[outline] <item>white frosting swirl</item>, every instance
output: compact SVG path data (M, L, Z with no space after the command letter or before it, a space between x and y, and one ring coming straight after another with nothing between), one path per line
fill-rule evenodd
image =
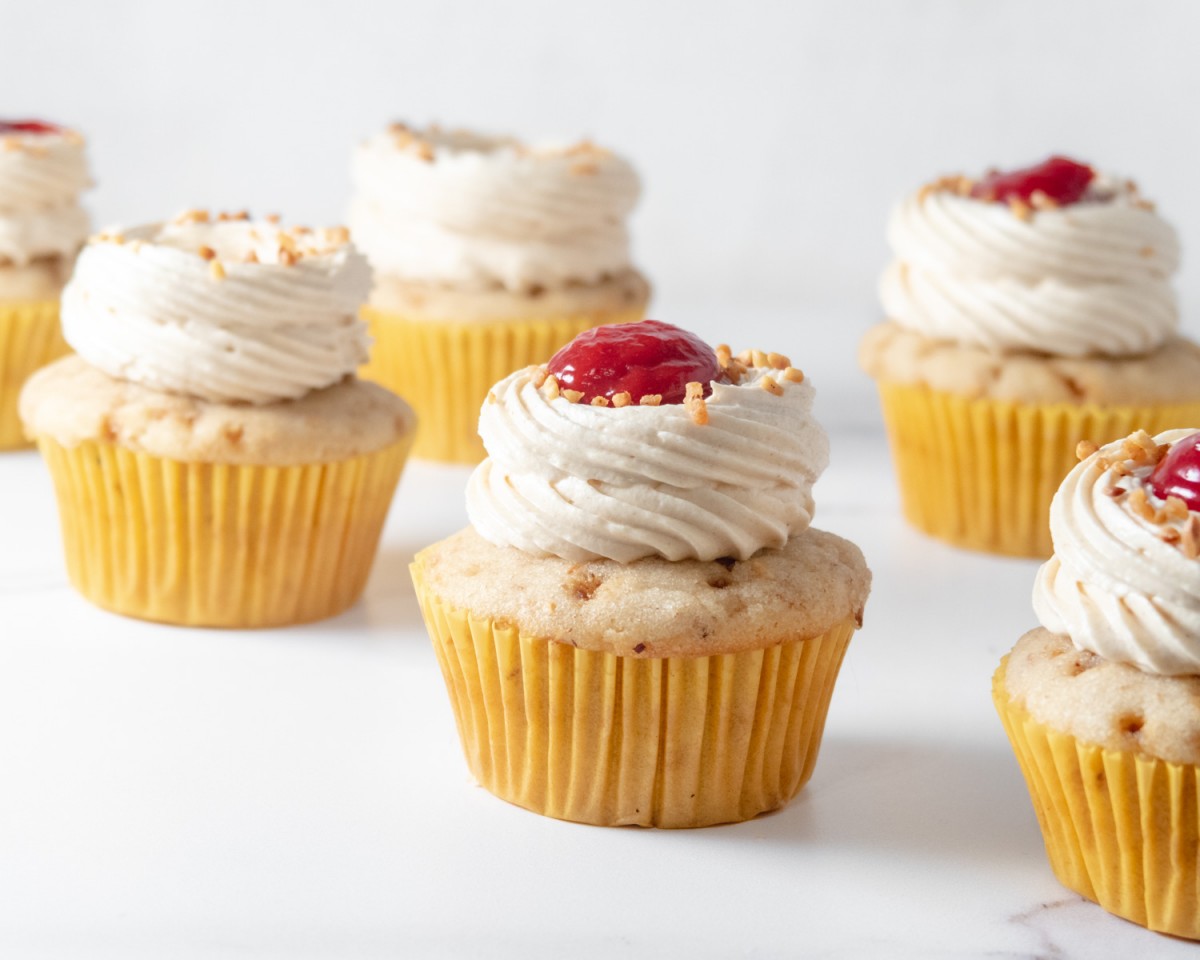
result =
M74 256L90 230L88 215L79 203L79 194L92 185L86 163L83 138L71 131L41 134L10 132L0 134L0 260L23 265L36 258L48 256Z
M493 543L512 546L534 556L556 556L573 561L603 558L624 562L655 555L671 560L731 558L745 559L764 547L778 548L811 524L814 507L811 487L828 463L828 439L811 413L814 394L811 384L778 379L784 393L777 397L760 386L761 377L779 372L753 367L739 385L714 382L707 402L708 424L698 426L684 405L597 407L550 398L533 386L529 371L519 371L499 382L481 411L479 431L490 456L474 471L467 489L467 512L477 532Z
M1164 675L1200 674L1200 560L1188 558L1179 548L1162 540L1165 527L1142 518L1130 508L1131 496L1113 496L1114 487L1144 490L1152 507L1162 506L1144 481L1153 468L1121 460L1122 441L1116 441L1077 465L1062 483L1051 504L1050 525L1056 554L1040 568L1033 592L1033 606L1042 626L1054 633L1067 635L1077 647L1111 660L1132 663L1144 671ZM1166 431L1155 438L1157 443L1173 443L1196 432L1192 429ZM1106 466L1101 458L1124 463L1121 468Z
M926 188L903 199L891 214L888 235L895 259L883 275L880 293L888 318L930 338L980 345L994 350L1029 350L1063 356L1098 354L1124 356L1148 352L1165 342L1179 326L1178 304L1169 279L1179 266L1179 243L1174 229L1143 202L1130 184L1099 178L1082 201L1059 208L1035 211L1026 219L1018 218L1006 205L959 196L952 190Z
M367 356L367 330L356 314L370 288L370 270L363 255L333 231L288 232L270 223L225 221L154 224L126 231L122 237L92 243L81 252L74 275L63 293L62 319L65 338L84 359L113 376L169 392L188 394L212 401L263 403L298 397L352 375Z
M537 287L556 289L572 283L592 283L631 267L627 218L639 197L639 181L631 165L616 154L584 144L573 147L547 145L526 147L513 140L431 130L417 135L399 127L370 138L357 149L352 170L354 191L348 219L355 239L378 271L406 280L468 289L501 287L522 291Z

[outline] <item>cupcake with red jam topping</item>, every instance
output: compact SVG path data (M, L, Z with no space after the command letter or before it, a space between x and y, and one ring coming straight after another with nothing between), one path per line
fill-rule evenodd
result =
M1094 444L1081 444L1081 461L1066 478L1051 505L1050 522L1055 554L1039 569L1032 602L1041 626L1022 637L998 669L992 686L995 702L1026 780L1054 872L1065 885L1117 915L1160 932L1200 940L1200 626L1200 432L1171 429L1152 438L1143 431L1097 449Z
M68 572L75 587L90 601L117 613L171 624L232 627L278 626L329 617L354 603L365 585L385 518L415 430L415 416L402 399L353 375L366 356L367 334L356 313L370 285L370 269L343 229L311 230L191 211L173 220L99 235L83 250L63 297L63 331L77 353L36 372L21 392L21 415L50 469L58 498Z
M375 343L364 375L410 398L424 425L413 454L430 459L476 464L485 456L476 431L477 410L489 386L511 371L544 360L582 330L602 324L638 320L644 316L650 287L632 262L628 221L640 193L639 177L627 159L587 141L571 143L524 143L514 138L395 124L361 144L354 156L350 229L377 273L367 313Z
M89 233L89 218L79 201L79 195L91 185L82 137L74 131L38 120L0 120L0 450L26 446L17 408L17 398L24 382L35 370L69 351L59 330L59 295L70 273L75 256Z
M689 827L743 820L788 803L812 773L834 682L849 639L861 620L871 578L857 546L812 527L812 486L828 462L828 439L812 415L813 387L783 356L750 352L735 357L672 325L645 321L585 331L545 364L517 371L495 384L480 412L480 432L490 456L473 473L466 495L471 527L418 553L411 572L441 666L469 767L481 784L503 799L548 816L596 824Z
M860 362L878 383L907 518L920 530L954 544L998 553L1046 557L1051 551L1047 521L1050 499L1072 464L1071 454L1079 440L1111 440L1140 428L1153 432L1200 419L1200 346L1180 336L1178 303L1170 281L1180 264L1177 234L1131 183L1060 156L1033 167L971 179L959 176L939 179L904 199L892 213L888 234L895 258L882 277L881 296L887 321L870 331L860 347Z

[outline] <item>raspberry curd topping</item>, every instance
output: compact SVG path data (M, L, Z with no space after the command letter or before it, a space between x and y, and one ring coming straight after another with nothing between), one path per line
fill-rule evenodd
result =
M617 394L628 393L635 401L642 396L658 395L662 404L682 404L687 397L687 383L700 382L706 397L711 391L710 382L723 376L715 350L694 334L674 325L653 320L602 326L584 332L556 353L547 366L547 372L556 378L560 387L582 392L582 402L589 403L596 397L611 399Z
M1056 154L1039 164L1011 171L991 171L971 188L970 196L991 202L1008 203L1015 199L1028 204L1036 199L1050 202L1057 206L1065 206L1079 202L1096 176L1095 170L1089 166Z

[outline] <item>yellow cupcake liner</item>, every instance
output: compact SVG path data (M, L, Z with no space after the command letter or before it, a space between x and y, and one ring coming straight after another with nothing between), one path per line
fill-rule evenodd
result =
M58 301L38 301L34 302L0 302L0 451L30 446L18 414L18 400L21 389L28 377L39 368L71 351L60 332Z
M906 518L915 528L954 545L1000 554L1046 558L1053 552L1048 523L1050 501L1061 482L1077 461L1074 449L1084 438L1101 444L1145 428L1151 435L1166 429L1200 425L1200 402L1168 405L1098 407L1093 405L1025 404L987 399L970 399L918 385L879 383L881 401Z
M495 796L543 815L602 826L627 825L685 828L746 820L789 803L812 775L835 680L856 622L849 618L822 635L754 651L694 658L637 658L580 649L571 645L527 636L516 628L452 608L429 590L419 559L411 566L417 593L447 687L468 766L476 779Z
M178 625L247 628L303 623L334 615L356 602L366 584L383 526L412 438L408 437L379 451L344 461L291 467L245 466L181 462L134 452L110 443L88 442L68 448L42 436L37 442L54 482L59 506L68 574L77 591L99 606L124 615Z
M644 316L644 306L624 310L542 320L517 318L493 321L465 322L414 319L365 307L363 313L374 341L369 362L359 374L402 395L415 408L421 426L413 451L414 457L476 465L486 453L477 433L478 412L491 386L517 369L549 360L556 351L580 333L595 326L639 320Z
M1029 789L1052 869L1063 884L1111 913L1158 932L1200 940L1200 770L1196 766L1170 763L1140 753L1111 750L1081 741L1041 723L1008 696L1004 681L1007 656L993 678L993 698Z

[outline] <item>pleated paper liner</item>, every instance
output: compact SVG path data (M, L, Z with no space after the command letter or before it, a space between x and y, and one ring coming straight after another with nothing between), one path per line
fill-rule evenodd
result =
M879 383L882 405L906 518L915 528L954 545L1000 554L1047 558L1053 551L1048 524L1050 502L1061 481L1077 462L1075 448L1084 438L1102 444L1143 428L1152 434L1171 428L1200 426L1200 402L1169 405L1099 407L1064 404L1024 404L986 399L970 399L918 385Z
M419 558L412 568L417 592L449 693L468 766L476 779L496 796L527 809L556 818L599 825L636 825L683 828L746 820L790 802L812 774L837 673L856 623L851 617L822 635L749 652L694 658L644 658L619 656L526 636L517 629L451 608L427 589Z
M376 452L338 462L286 467L246 466L178 462L131 451L110 443L89 442L68 448L42 437L38 444L51 473L57 493L69 578L82 595L103 608L133 617L180 625L244 628L297 624L332 616L353 604L362 593L373 562L378 540L412 439L408 437Z
M583 331L602 324L635 321L644 317L644 307L546 320L519 319L473 322L416 320L367 308L362 311L374 340L370 361L359 374L400 394L414 407L421 425L412 455L428 459L469 464L478 463L487 455L477 433L479 410L491 386L513 371L549 360L557 350Z
M26 438L18 413L18 398L23 384L34 371L71 351L61 335L59 323L59 305L57 301L0 303L0 451L30 446L30 441Z
M1081 741L1038 722L1023 707L1010 700L1004 682L1007 657L993 678L993 697L1029 789L1052 869L1063 884L1111 913L1158 932L1200 940L1200 809L1198 803L1200 772L1195 766L1170 763L1140 753L1111 750Z

